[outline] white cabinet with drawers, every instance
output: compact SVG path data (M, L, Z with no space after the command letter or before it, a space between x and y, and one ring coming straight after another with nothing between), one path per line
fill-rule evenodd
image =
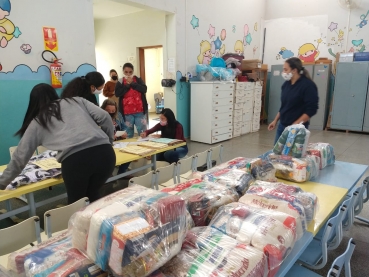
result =
M238 125L233 125L234 120L242 120L243 113L238 111L235 114L234 98L237 96L240 101L246 97L245 93L241 93L240 95L235 95L235 84L232 82L223 83L217 82L191 82L191 140L194 141L211 144L218 143L232 138L236 126L236 133L241 135L242 127L242 122ZM242 107L242 101L238 107Z
M260 82L256 82L255 85L254 93L253 98L253 114L251 128L251 132L255 132L259 131L260 127L260 118L262 103L262 83Z

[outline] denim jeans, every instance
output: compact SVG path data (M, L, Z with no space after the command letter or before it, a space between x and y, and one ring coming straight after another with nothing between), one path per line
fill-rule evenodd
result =
M127 134L127 138L132 138L134 135L134 126L136 126L138 133L139 136L142 132L147 130L147 115L146 115L143 113L135 113L137 114L133 114L125 115L125 124L127 128L126 129Z
M283 132L286 127L287 126L285 126L280 123L279 122L277 129L275 138L274 145L276 144L280 136L281 136ZM309 122L304 124L306 129L310 128L309 127Z
M165 161L171 164L171 163L175 163L179 161L179 159L184 157L187 155L188 151L188 147L186 145L177 148L173 150L165 151L167 152L157 154L157 161Z

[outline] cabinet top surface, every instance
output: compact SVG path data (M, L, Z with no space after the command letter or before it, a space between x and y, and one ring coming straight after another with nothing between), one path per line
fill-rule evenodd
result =
M202 81L190 81L191 84L233 84L236 82L230 81L226 81L222 82L218 81L214 82Z

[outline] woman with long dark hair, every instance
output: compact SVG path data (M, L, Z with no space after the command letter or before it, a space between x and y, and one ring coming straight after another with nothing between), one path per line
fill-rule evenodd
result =
M303 123L308 130L310 118L316 114L318 109L319 100L317 86L312 80L308 72L304 67L300 59L294 57L287 60L284 65L282 76L286 81L282 86L281 99L281 107L273 122L268 126L268 130L274 130L279 120L280 121L278 125L275 140L275 144L286 127L295 124Z
M112 143L114 139L114 128L110 114L81 97L60 100L55 90L49 84L38 84L31 90L29 104L21 129L15 134L21 136L20 142L7 168L0 177L0 189L4 189L15 177L19 175L30 159L37 147L41 145L50 150L59 151L56 157L62 166L62 173L68 196L68 202L72 203L87 196L92 202L100 198L100 189L113 172L116 160L115 153L112 147Z
M78 77L69 82L63 90L61 97L62 99L67 98L80 97L84 98L89 101L98 106L98 100L96 96L102 93L104 88L105 80L101 73L97 72L89 72L86 76Z
M164 108L159 117L161 122L157 124L152 128L148 130L141 133L141 137L145 138L147 136L155 132L161 131L161 137L164 138L176 139L186 141L184 137L183 127L176 119L174 114L172 110L168 108ZM157 154L157 161L165 161L171 163L178 162L179 159L184 157L188 154L188 149L187 145L171 150L167 151L163 153Z

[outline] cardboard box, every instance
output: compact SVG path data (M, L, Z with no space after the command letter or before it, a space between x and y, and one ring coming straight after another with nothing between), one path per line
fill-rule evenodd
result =
M332 64L332 60L331 60L327 58L318 58L320 59L316 60L315 64Z
M242 60L241 66L241 70L243 71L246 70L250 70L258 68L261 68L261 61L257 59L252 59L254 60Z

